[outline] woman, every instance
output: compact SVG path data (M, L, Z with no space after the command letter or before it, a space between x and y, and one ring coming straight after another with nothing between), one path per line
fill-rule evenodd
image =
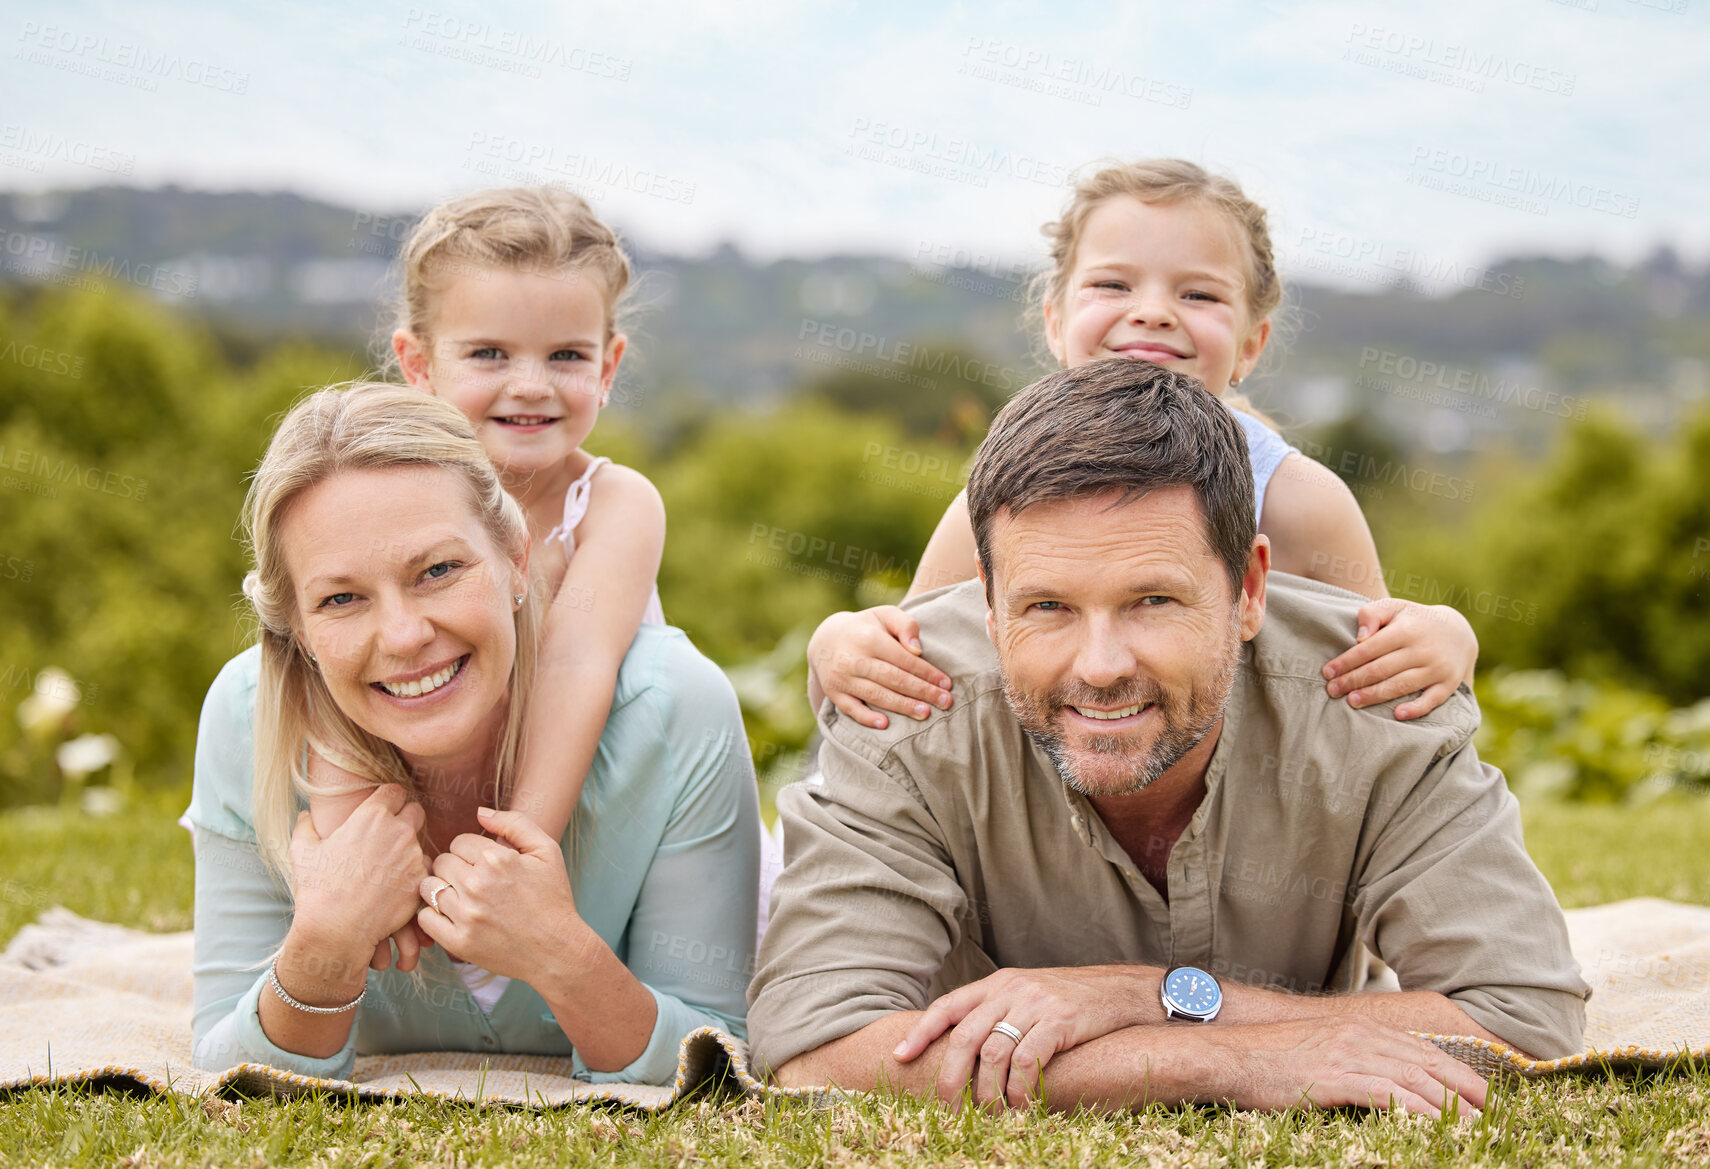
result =
M535 620L527 591L528 530L461 413L413 390L371 385L315 393L283 421L253 481L245 515L256 567L244 585L261 627L260 644L229 662L211 688L202 713L190 821L196 826L195 1062L209 1069L256 1061L308 1076L348 1078L356 1053L449 1050L571 1055L575 1075L596 1082L669 1082L683 1036L704 1025L743 1035L744 993L754 954L758 824L756 789L737 704L724 676L673 628L643 627L630 648L570 835L553 842L519 811L504 811L533 672ZM375 782L355 813L321 839L303 807L300 766L313 753ZM414 974L416 928L431 941ZM394 936L404 970L389 967Z

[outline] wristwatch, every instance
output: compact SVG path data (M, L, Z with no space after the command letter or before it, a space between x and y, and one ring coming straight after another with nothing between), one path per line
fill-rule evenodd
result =
M1209 1023L1216 1018L1223 1004L1223 995L1220 985L1212 975L1198 968L1184 965L1176 967L1167 972L1161 983L1160 995L1166 1019L1180 1019Z

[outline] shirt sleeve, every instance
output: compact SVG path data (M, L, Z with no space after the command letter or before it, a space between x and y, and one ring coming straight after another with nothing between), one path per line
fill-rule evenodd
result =
M1353 905L1362 941L1396 971L1403 990L1432 989L1449 997L1478 1024L1527 1055L1545 1060L1579 1052L1589 991L1571 951L1565 920L1551 888L1526 853L1517 803L1499 771L1479 761L1471 742L1434 760L1416 785L1391 788L1396 804L1378 832L1362 870Z
M246 817L253 776L251 717L254 678L241 654L218 675L205 701L199 728L190 819L198 825L193 837L195 854L193 1062L201 1069L217 1071L250 1061L309 1076L346 1079L354 1065L355 1025L342 1052L320 1060L285 1051L270 1042L261 1028L258 1007L270 962L288 932L292 910L288 889L266 868Z
M642 885L627 928L627 965L654 997L658 1014L647 1047L631 1064L614 1072L594 1072L573 1053L573 1074L589 1082L670 1083L676 1074L681 1040L700 1027L713 1027L739 1038L747 1037L744 994L753 967L756 933L760 822L753 766L734 693L718 668L683 643L689 654L668 656L671 700L659 710L657 732L668 744L668 771L676 780L676 796L669 820Z
M961 939L967 905L936 823L912 782L867 759L831 734L821 749L822 776L781 790L777 804L784 826L786 864L774 888L771 918L749 997L753 1059L763 1075L795 1058L896 1012L924 1009L934 980Z
M265 1035L259 1019L260 994L266 993L267 970L288 929L291 912L289 897L265 869L254 842L234 841L203 828L195 834L196 891L194 925L194 975L193 1060L198 1068L217 1072L248 1061L307 1076L347 1080L354 1066L357 1028L354 1023L342 1051L327 1058L313 1058L277 1048Z

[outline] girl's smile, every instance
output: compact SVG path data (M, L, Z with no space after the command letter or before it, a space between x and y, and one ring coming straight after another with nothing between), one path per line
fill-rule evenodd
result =
M1255 365L1269 335L1269 319L1253 325L1247 306L1248 258L1240 235L1224 213L1197 200L1152 205L1125 194L1102 201L1087 218L1061 305L1046 304L1047 340L1054 355L1067 366L1115 356L1147 360L1193 376L1218 394Z
M627 342L623 335L608 336L608 297L597 276L572 270L549 272L503 267L459 271L436 292L429 339L401 330L393 337L407 379L455 405L475 426L478 437L518 497L561 493L584 465L577 452L596 422Z

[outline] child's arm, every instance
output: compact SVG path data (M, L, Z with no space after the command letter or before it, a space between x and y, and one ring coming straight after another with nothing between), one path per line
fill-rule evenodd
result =
M1373 536L1351 491L1338 476L1318 462L1296 453L1288 454L1268 483L1258 528L1271 539L1271 569L1306 577L1376 599L1388 596Z
M839 710L863 725L882 730L888 723L884 710L923 720L934 706L947 710L951 702L949 677L921 657L918 622L896 606L881 606L865 610L832 614L816 629L807 649L809 706L816 712L828 696ZM911 597L976 576L977 553L964 491L953 500L929 541L907 595Z
M543 623L532 701L510 807L523 812L555 840L566 832L612 704L619 668L639 628L655 586L664 545L665 509L656 488L638 471L611 464L597 472L588 511L574 532L575 549L563 580Z
M307 796L312 825L318 838L324 839L343 823L373 792L375 784L330 762L312 748L308 751L307 772ZM408 972L416 968L421 948L433 945L432 940L412 921L392 935L390 941L398 947L398 970ZM392 946L383 940L376 948L369 965L376 970L387 970L392 965Z
M1427 606L1411 600L1383 598L1360 608L1357 618L1359 630L1356 644L1323 667L1331 696L1347 695L1350 705L1365 706L1423 690L1419 698L1395 707L1395 718L1404 720L1423 716L1446 701L1463 681L1471 686L1479 649L1476 635L1465 615L1448 605Z
M1419 718L1444 703L1464 679L1470 684L1478 653L1477 639L1465 617L1452 607L1389 598L1372 534L1349 488L1333 472L1311 459L1291 453L1268 483L1260 528L1272 541L1272 567L1373 597L1358 613L1359 634L1356 645L1323 668L1332 697L1346 694L1352 706L1365 706L1420 691L1420 698L1396 707L1397 719Z
M324 759L316 750L308 751L308 777L307 794L312 823L318 837L324 839L340 826L366 799L376 785Z
M921 562L905 599L943 587L971 579L977 574L977 550L965 490L955 497L941 519L922 554Z

